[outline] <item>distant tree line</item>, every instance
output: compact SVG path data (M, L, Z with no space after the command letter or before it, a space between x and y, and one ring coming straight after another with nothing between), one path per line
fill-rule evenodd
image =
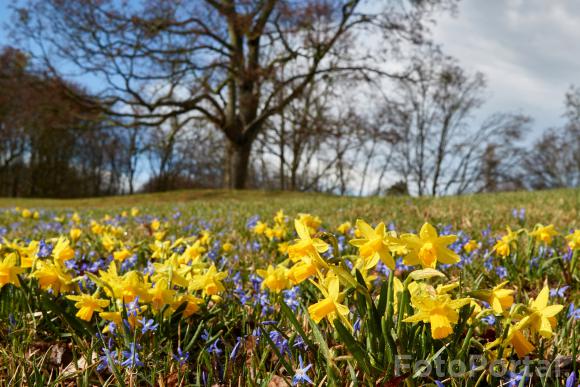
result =
M138 1L122 4L112 1L32 0L24 7L14 8L12 32L20 44L18 49L7 47L0 54L0 194L6 196L80 197L187 188L255 188L328 192L353 195L379 194L447 195L473 192L578 186L580 179L580 89L572 87L565 98L566 126L547 130L534 142L529 140L533 125L530 117L505 111L480 118L486 84L484 74L470 72L442 52L429 38L430 20L456 6L456 0L388 1L262 0ZM97 81L81 86L70 73L81 74Z

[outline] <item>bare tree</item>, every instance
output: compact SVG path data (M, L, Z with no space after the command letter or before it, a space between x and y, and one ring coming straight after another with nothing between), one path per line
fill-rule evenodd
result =
M74 67L81 72L96 76L107 84L100 96L108 102L110 114L119 118L134 116L133 106L143 107L146 112L138 116L141 124L156 126L175 116L192 115L209 123L223 134L227 142L225 177L229 187L243 188L246 183L252 146L270 118L279 114L312 83L329 73L355 73L367 77L392 74L384 71L384 60L394 54L387 48L402 41L417 43L423 41L426 30L424 23L436 8L454 6L455 0L396 0L365 4L362 0L311 0L300 2L285 0L219 0L179 1L147 0L128 2L85 0L31 0L28 6L17 9L16 35L35 45L30 51L41 54L41 59L53 70ZM282 66L293 74L282 79L277 76ZM377 41L366 44L361 35L376 37ZM69 66L60 66L64 60Z
M397 154L396 163L401 172L401 176L413 194L433 196L452 193L461 193L482 189L476 184L482 176L481 160L502 142L517 140L521 129L530 120L519 115L505 114L496 114L484 121L481 126L475 127L473 123L473 115L482 104L485 81L481 73L470 74L463 70L453 59L430 47L427 52L421 51L414 61L410 79L397 81L397 94L389 99L387 104L389 111L387 125L392 126L400 136L400 141L395 149Z

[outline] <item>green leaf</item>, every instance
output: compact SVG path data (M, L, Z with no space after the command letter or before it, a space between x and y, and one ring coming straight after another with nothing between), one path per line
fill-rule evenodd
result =
M334 326L339 336L353 357L356 361L358 366L364 371L366 375L371 375L371 365L366 353L348 330L344 326L338 318L334 322Z
M298 321L294 313L286 304L282 299L280 302L280 308L282 312L290 322L296 330L297 332L302 338L304 342L308 347L313 348L314 346L309 338Z
M377 309L378 314L381 316L385 315L387 303L388 297L388 291L387 282L383 282L381 286L381 290L380 291Z
M412 377L415 378L420 377L424 371L430 364L435 359L440 356L441 353L445 350L446 350L449 344L447 344L441 348L434 354L428 358L426 359L426 363L415 372Z
M268 343L270 347L275 353L279 360L290 375L294 375L294 370L281 353L275 344L269 336L269 332L267 331L262 327L261 328L262 332L264 333L262 336Z

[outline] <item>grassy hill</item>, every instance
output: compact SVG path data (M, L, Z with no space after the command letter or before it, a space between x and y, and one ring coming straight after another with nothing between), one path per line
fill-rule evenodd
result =
M176 211L195 212L198 216L206 218L225 214L245 218L255 214L270 218L280 208L291 216L301 212L309 212L320 216L331 225L361 217L371 221L394 221L399 226L416 227L425 220L453 225L464 229L481 228L490 224L494 228L513 223L512 208L525 208L527 224L544 223L553 223L560 227L580 225L580 190L566 189L548 191L481 194L453 197L429 198L395 197L341 197L321 194L286 192L209 190L189 190L97 198L60 200L56 199L0 199L0 207L9 208L15 206L49 210L57 212L72 210L83 212L107 213L133 207L147 208L161 216L169 216Z

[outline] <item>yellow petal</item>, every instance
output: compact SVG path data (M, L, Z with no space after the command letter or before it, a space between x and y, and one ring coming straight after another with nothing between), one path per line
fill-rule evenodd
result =
M532 303L532 307L538 310L543 310L547 306L549 298L549 289L546 285L544 287L537 297Z
M421 227L420 234L420 238L424 240L429 239L433 239L437 238L438 235L436 230L433 226L428 223L426 223Z
M519 358L523 358L532 351L533 351L534 347L525 337L519 330L515 330L513 334L510 341L514 348Z
M541 314L545 317L553 317L557 314L563 309L563 305L550 305L552 306L548 306L542 310Z
M295 228L300 239L309 240L310 238L310 234L307 227L300 221L297 219L295 219Z
M357 218L356 225L356 226L367 239L371 236L375 235L374 234L374 231L372 227L366 222L364 220L358 219Z

